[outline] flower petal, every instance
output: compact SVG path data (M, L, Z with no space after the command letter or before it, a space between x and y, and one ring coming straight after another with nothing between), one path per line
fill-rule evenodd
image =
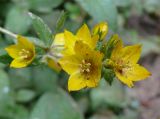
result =
M130 87L130 88L134 86L133 83L133 81L129 79L127 79L129 78L125 76L118 72L115 72L115 73L117 77L121 82L125 84L129 87Z
M113 41L111 42L115 42L116 43L114 49L113 49L111 57L115 59L115 58L119 57L121 51L123 47L123 44L121 38L116 34L113 35L111 40ZM112 40L112 39L113 39L114 40Z
M74 49L76 54L80 57L84 57L82 58L88 57L88 59L90 55L91 57L91 55L94 50L90 50L92 49L86 44L81 41L76 41Z
M93 35L95 35L99 34L100 36L100 40L103 40L106 36L108 32L108 26L107 22L100 22L100 23L94 26L93 31Z
M76 56L76 55L72 55L70 56L66 56L60 59L59 62L62 68L69 74L71 74L78 70L79 70L79 64L81 63L82 59L79 59L81 58Z
M17 38L18 42L18 45L25 49L25 48L29 50L34 51L35 49L35 48L34 44L25 37L24 37L20 35L19 34Z
M81 72L76 72L72 74L69 79L68 84L68 90L71 91L76 91L86 87L86 83L84 78L83 77L80 73Z
M99 36L97 35L96 35L92 37L92 41L90 47L90 48L95 49L98 41L99 40Z
M22 60L24 59L18 58L16 59L15 59L11 62L10 67L17 68L21 68L26 67L29 63L29 62Z
M101 68L103 67L99 66L98 65L97 69L94 69L94 70L90 75L89 79L86 78L85 81L86 79L86 83L87 87L91 87L89 88L93 87L97 87L98 84L101 78Z
M49 67L58 72L60 72L61 68L58 64L57 62L50 58L48 58L47 61Z
M133 66L132 71L131 73L131 70L128 74L128 78L133 81L137 81L142 80L150 76L151 74L148 70L141 66L137 64Z
M65 43L64 33L60 33L56 34L55 39L54 37L53 45L64 45Z
M63 52L64 55L70 55L74 54L74 46L76 41L76 37L70 32L66 30L64 33L65 43L65 50Z
M144 79L150 76L152 74L143 67L137 64L134 65L130 68L132 69L126 70L121 74L117 72L116 71L116 76L124 83L128 85L130 87L134 86L133 85L132 81L139 81Z
M21 47L20 47L17 45L12 45L5 48L5 49L12 58L18 58L19 56L19 52L21 51Z
M121 53L121 56L124 61L132 63L137 63L140 57L141 51L141 45L134 45L132 46L128 46L124 47Z
M98 34L94 39L91 38L91 34L89 29L87 25L85 23L78 31L76 35L76 36L79 38L77 39L82 41L90 46L90 48L94 49L98 40L99 36L98 38Z

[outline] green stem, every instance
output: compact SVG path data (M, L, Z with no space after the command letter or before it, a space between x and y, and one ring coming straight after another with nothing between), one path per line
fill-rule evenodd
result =
M17 37L17 35L1 27L0 28L0 32L1 32L10 36L16 39Z

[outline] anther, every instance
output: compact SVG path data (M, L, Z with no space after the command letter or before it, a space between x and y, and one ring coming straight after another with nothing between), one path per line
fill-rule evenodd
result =
M91 70L87 68L86 71L87 72L89 73L90 71Z
M85 65L90 66L91 66L91 63L88 63Z
M82 63L86 64L85 63L85 60L83 58Z

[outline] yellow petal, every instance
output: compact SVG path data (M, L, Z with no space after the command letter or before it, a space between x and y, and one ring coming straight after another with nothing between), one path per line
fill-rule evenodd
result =
M84 58L92 55L90 55L93 51L94 50L90 50L92 49L86 44L81 41L76 41L74 49L76 54L80 56L78 57L84 57Z
M103 55L104 54L102 54L98 51L94 51L91 55L92 62L94 66L94 70L93 68L91 75L90 73L90 76L88 80L86 80L87 84L87 87L96 87L98 84L101 78L102 63Z
M151 73L145 69L145 68L137 64L133 65L130 69L127 70L127 69L122 73L121 74L117 72L116 71L116 76L124 83L128 85L130 87L134 86L133 85L133 81L137 81L145 79L151 75Z
M76 41L76 37L70 32L66 30L64 33L65 41L65 49L63 53L65 55L69 55L74 54L74 46Z
M71 91L76 91L86 87L86 83L84 78L83 77L79 72L76 72L72 74L69 79L68 84L68 90Z
M133 81L137 81L145 79L151 75L151 74L148 70L141 66L137 64L135 64L134 66L133 64L132 71L129 71L128 76L129 79Z
M71 56L66 56L60 59L59 62L62 68L69 74L71 74L78 70L79 70L79 64L81 63L82 59L79 59L81 58L76 56L76 55L69 55Z
M25 37L24 37L20 35L19 34L17 38L18 42L18 45L25 49L25 48L28 49L32 50L33 52L35 49L35 48L34 44Z
M87 25L85 23L78 31L76 35L78 38L78 40L80 40L89 45L90 47L90 48L94 49L96 47L96 43L97 43L99 36L98 38L98 34L95 38L94 36L92 40L91 34Z
M91 39L91 35L88 27L85 23L78 31L76 35L79 39L80 40L81 40L88 43L88 40L90 43Z
M19 56L19 52L21 51L21 47L18 47L18 45L12 45L5 48L5 49L12 58L18 58Z
M120 54L120 53L123 47L123 44L121 38L116 34L113 35L111 40L116 43L112 52L111 58L112 57L113 58L117 58L117 55L119 58Z
M58 35L57 33L53 42L53 45L64 45L65 43L64 33L58 33Z
M134 45L130 46L127 46L123 48L121 53L120 54L124 61L132 63L137 63L138 59L139 60L141 52L141 45Z
M103 40L107 34L108 32L108 24L105 22L100 22L100 23L94 26L93 31L93 35L97 35L97 34L101 36L99 37L101 41L102 40Z
M57 62L50 58L47 59L48 65L49 67L58 72L60 72L61 68L58 64Z
M16 59L15 59L11 62L10 67L17 68L21 68L26 67L29 63L29 62L22 60L24 59L18 58Z
M125 76L118 72L115 72L115 73L117 77L121 82L125 84L129 87L130 87L130 88L134 86L133 83L133 81L129 79Z
M88 45L93 49L95 49L98 41L99 40L99 36L97 35L96 35L92 37L92 40L91 45Z
M86 86L92 88L93 87L97 87L98 84L101 78L101 68L103 67L99 66L98 65L97 69L94 69L92 73L90 75L88 79L87 80L87 76L85 80L86 82Z

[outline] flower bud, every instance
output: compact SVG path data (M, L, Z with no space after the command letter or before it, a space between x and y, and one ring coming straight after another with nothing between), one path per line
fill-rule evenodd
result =
M105 22L100 22L100 23L94 26L93 31L93 35L99 35L99 40L103 40L108 32L108 24Z

